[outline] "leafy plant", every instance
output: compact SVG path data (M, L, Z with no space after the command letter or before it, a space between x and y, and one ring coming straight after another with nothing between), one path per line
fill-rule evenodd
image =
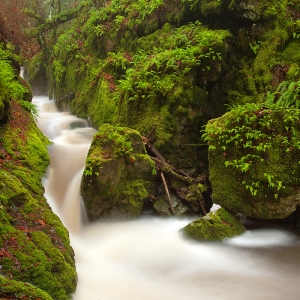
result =
M19 100L19 104L20 103L22 107L31 112L35 120L38 118L39 114L39 107L35 104L31 102L22 100Z
M260 42L258 42L260 41L256 42L252 45L251 41L250 43L249 41L249 45L254 54L258 54L257 53L260 47Z
M289 107L293 106L300 107L300 81L292 82L286 81L282 81L277 88L273 93L269 92L267 93L266 102L267 105L275 104L276 107Z

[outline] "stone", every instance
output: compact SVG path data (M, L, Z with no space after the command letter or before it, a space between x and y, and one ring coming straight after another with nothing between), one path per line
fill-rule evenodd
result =
M197 219L186 226L182 229L183 234L187 237L196 240L211 241L222 240L227 238L231 238L235 236L240 235L246 231L240 220L238 216L227 211L223 208L219 209L211 212L205 216Z
M300 133L299 116L299 110L295 108L267 108L266 105L250 104L237 107L219 118L209 121L207 128L209 136L209 154L210 180L212 187L212 196L213 202L220 205L228 210L248 216L261 219L283 219L289 216L300 204L300 192L298 175L300 170L298 160L300 153L297 140Z
M90 221L106 218L132 218L137 217L141 214L144 202L148 197L149 194L153 194L155 189L155 164L147 154L140 134L135 130L124 127L115 127L108 124L103 124L94 136L87 158L86 165L81 184L81 190L88 216Z

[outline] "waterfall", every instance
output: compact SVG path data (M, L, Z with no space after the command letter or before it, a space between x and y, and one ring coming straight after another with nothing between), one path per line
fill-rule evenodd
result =
M185 239L180 233L180 229L190 222L192 218L167 218L146 216L130 221L102 221L87 223L80 193L80 181L87 153L92 139L93 129L88 128L86 121L64 112L59 112L52 101L45 97L34 97L33 102L40 107L38 125L41 130L53 143L49 148L51 162L43 182L45 189L45 197L55 213L59 216L70 232L71 244L74 249L78 276L78 287L72 299L77 300L197 300L201 299L216 300L239 300L243 298L261 300L294 300L299 299L298 285L300 277L300 238L292 233L270 225L245 221L247 232L242 236L220 242L195 242Z

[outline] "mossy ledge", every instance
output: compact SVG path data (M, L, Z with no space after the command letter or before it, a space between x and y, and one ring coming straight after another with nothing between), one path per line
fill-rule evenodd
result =
M44 189L41 183L41 177L44 175L49 162L49 157L46 145L50 142L38 129L31 114L21 106L19 101L9 96L9 91L7 91L6 108L5 114L7 117L1 121L0 128L0 267L0 297L11 299L70 299L70 295L75 291L77 280L75 268L74 252L70 245L68 232L59 219L52 211L43 195Z

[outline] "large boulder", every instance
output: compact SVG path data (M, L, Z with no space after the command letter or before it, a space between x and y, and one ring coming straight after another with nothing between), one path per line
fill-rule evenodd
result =
M190 223L182 229L182 233L189 238L197 240L213 241L218 240L222 240L226 238L229 238L240 235L246 231L240 220L238 216L227 211L223 208L219 209L211 212L205 216L198 219Z
M263 219L283 219L289 216L300 205L300 191L299 182L300 166L299 162L300 152L299 140L300 136L300 110L295 108L269 108L261 104L250 104L242 106L237 106L221 117L210 121L207 125L205 134L209 144L209 155L210 177L213 201L230 211L239 212L247 216Z
M98 133L95 134L87 157L85 170L82 178L81 187L81 191L87 211L88 217L90 221L101 218L130 218L139 216L142 211L144 201L148 198L148 195L154 193L155 186L154 182L156 169L154 163L147 154L140 134L136 131L128 128L120 127L115 127L108 124L103 124L99 129Z

